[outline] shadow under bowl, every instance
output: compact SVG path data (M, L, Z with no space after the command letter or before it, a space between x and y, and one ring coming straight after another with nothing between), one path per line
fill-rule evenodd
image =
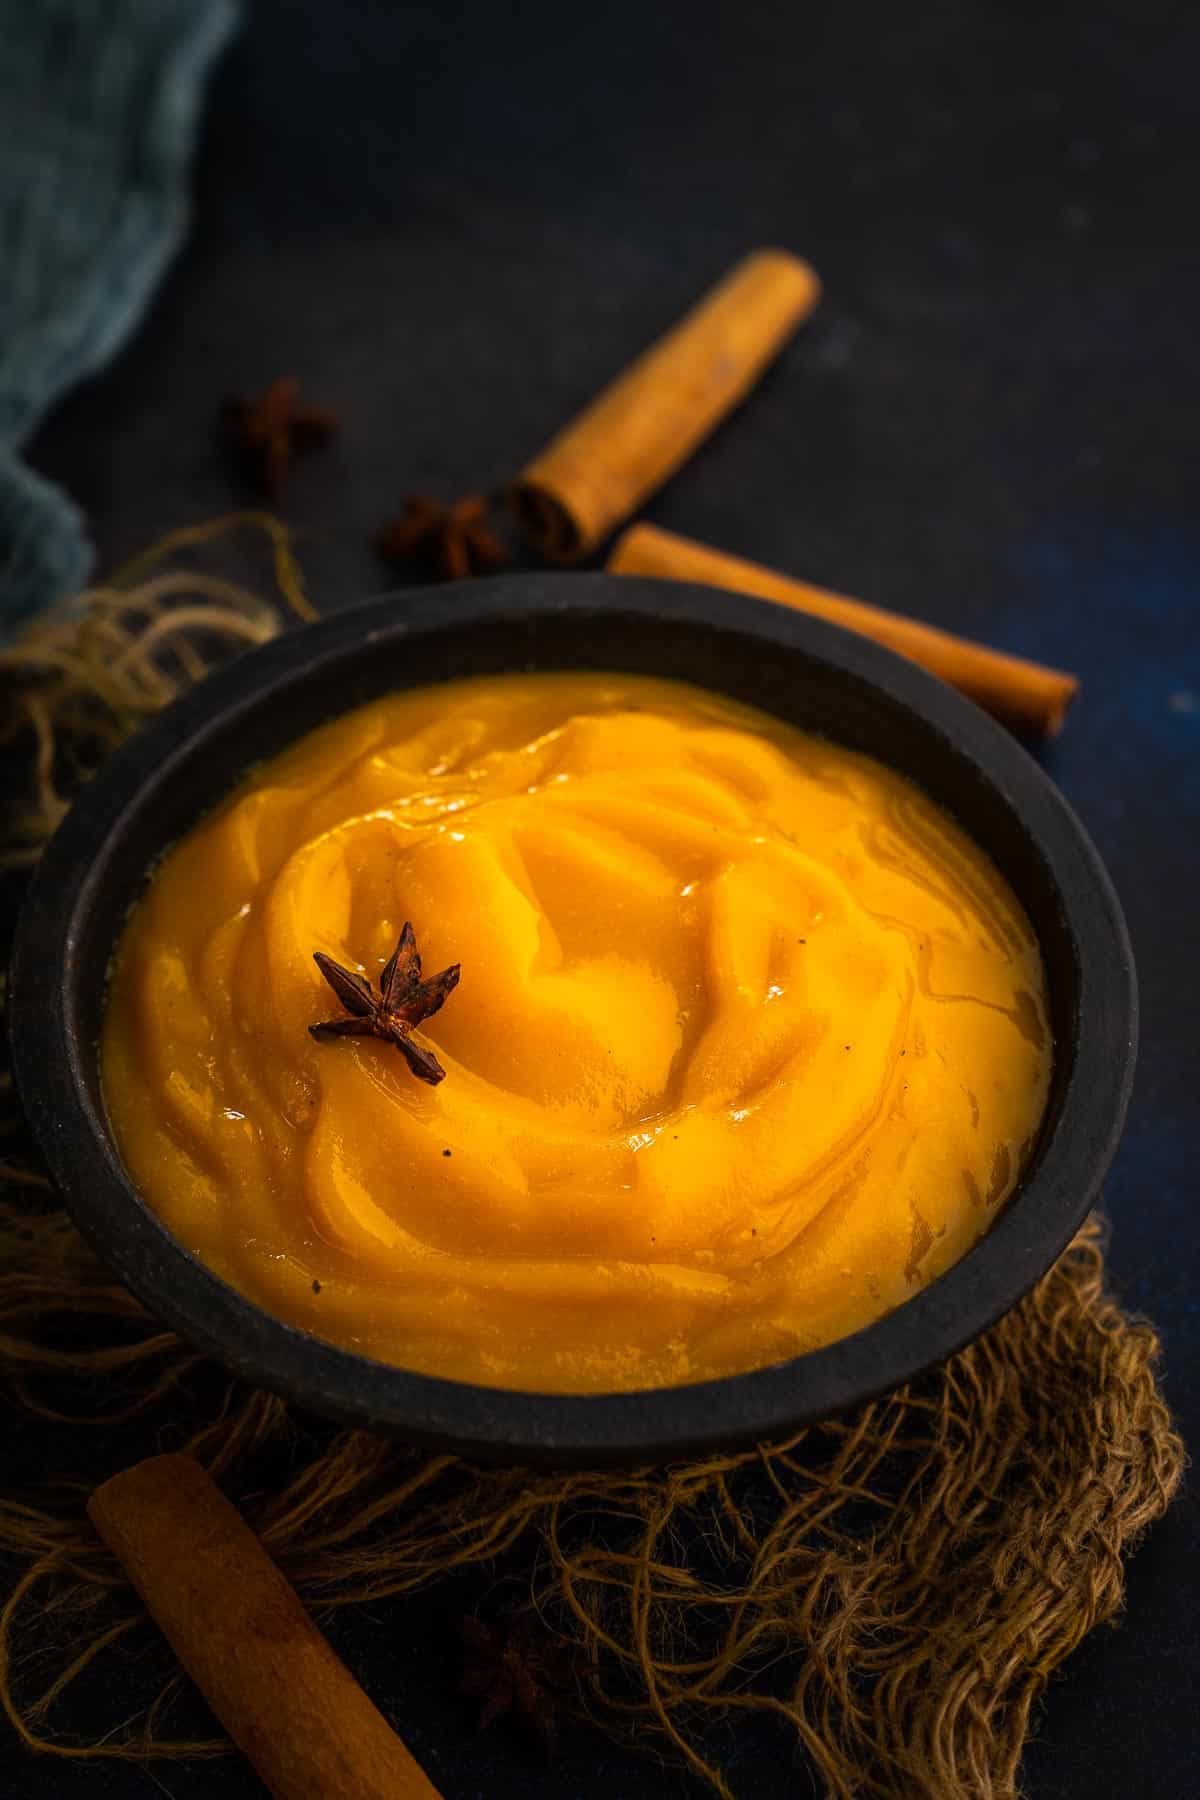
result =
M1136 1055L1136 988L1130 946L1118 902L1098 856L1069 808L1031 757L977 708L914 666L852 634L777 606L678 583L594 574L514 575L379 599L291 632L240 659L175 702L114 756L76 801L36 870L18 928L8 997L18 1092L54 1182L82 1233L121 1280L178 1335L250 1381L335 1420L478 1458L569 1464L661 1459L775 1438L897 1386L950 1355L1003 1316L1054 1262L1095 1200L1120 1136ZM101 1092L98 1046L109 957L155 860L253 765L323 722L389 691L476 674L559 669L619 670L672 677L718 691L892 765L951 813L998 865L1031 917L1045 960L1056 1057L1048 1113L1020 1185L985 1237L949 1271L878 1322L822 1349L748 1373L689 1386L583 1396L492 1389L413 1373L341 1349L271 1317L213 1274L166 1230L127 1176L109 1130Z

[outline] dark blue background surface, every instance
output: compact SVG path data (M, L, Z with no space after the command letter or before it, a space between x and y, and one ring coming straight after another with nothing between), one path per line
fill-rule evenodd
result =
M1197 29L1183 9L1073 3L1058 9L955 4L909 9L614 1L598 9L260 1L216 82L199 172L196 233L141 336L112 372L65 405L36 442L33 459L88 507L105 560L136 550L163 528L225 509L232 491L211 439L216 401L292 369L346 420L338 448L298 473L289 503L318 603L335 607L385 585L367 538L406 490L455 493L502 479L748 246L776 241L811 257L826 281L827 302L749 402L647 510L656 521L850 593L1080 672L1084 692L1047 764L1095 837L1126 906L1142 981L1143 1046L1134 1106L1108 1192L1114 1282L1162 1328L1167 1392L1191 1442L1200 1438L1200 1255L1196 1214L1200 1019L1200 526L1196 519L1200 285L1195 203ZM1089 1638L1053 1686L1025 1767L1034 1800L1199 1793L1200 1519L1187 1494L1131 1564L1126 1622ZM580 1730L549 1773L502 1729L474 1740L431 1645L445 1616L487 1593L483 1582L342 1623L340 1646L451 1800L513 1794L612 1800L701 1790ZM261 1791L239 1764L134 1771L4 1759L0 1793L26 1796L247 1796ZM747 1797L811 1792L787 1745L769 1735L737 1741L731 1779ZM37 1442L47 1472L74 1467L79 1446L60 1434Z

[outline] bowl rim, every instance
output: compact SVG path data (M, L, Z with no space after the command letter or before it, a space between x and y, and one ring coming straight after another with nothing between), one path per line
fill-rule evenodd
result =
M592 573L506 575L375 598L293 629L236 659L173 702L113 755L75 801L36 868L17 924L9 981L9 1027L16 1088L56 1188L86 1240L151 1312L227 1368L299 1406L340 1421L476 1458L565 1464L663 1459L773 1439L901 1385L954 1353L1007 1312L1062 1253L1096 1197L1118 1142L1132 1084L1137 1034L1137 992L1131 948L1119 902L1098 854L1068 804L1028 752L973 704L916 666L853 633L779 606L685 583ZM343 1349L273 1317L219 1278L173 1237L136 1191L89 1092L85 1070L97 1047L83 1043L73 1017L72 980L82 928L110 865L103 848L129 810L143 808L203 750L207 738L277 700L300 678L423 633L467 632L481 623L598 613L640 622L689 621L821 661L911 713L969 759L1029 835L1064 899L1077 964L1076 1031L1061 1106L1035 1164L986 1233L960 1261L896 1309L845 1339L766 1368L684 1386L580 1395L491 1388L413 1372ZM64 973L48 995L39 976L48 966Z

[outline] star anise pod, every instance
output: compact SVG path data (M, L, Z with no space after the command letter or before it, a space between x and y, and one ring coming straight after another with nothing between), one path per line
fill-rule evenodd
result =
M487 526L488 500L481 495L468 495L448 507L425 495L410 495L400 516L384 524L376 536L378 552L387 560L407 560L418 555L432 561L443 579L462 579L476 572L493 572L507 565L510 552L502 539Z
M256 483L274 505L279 503L292 459L326 443L337 432L336 416L327 409L300 405L298 378L284 375L274 380L256 399L228 398L223 405L223 417L226 431L239 448L242 458Z
M463 1651L458 1687L461 1694L481 1699L479 1729L485 1729L499 1717L510 1714L551 1753L554 1748L557 1696L576 1685L582 1672L583 1652L566 1640L537 1630L528 1616L493 1625L468 1614L458 1622Z
M446 1073L433 1053L412 1041L410 1033L416 1026L439 1011L460 979L460 964L453 965L424 981L412 925L406 921L394 952L382 971L377 995L366 977L345 968L320 951L313 954L319 970L351 1016L316 1023L308 1028L314 1038L360 1035L377 1037L394 1044L401 1052L415 1076L433 1086L441 1082Z

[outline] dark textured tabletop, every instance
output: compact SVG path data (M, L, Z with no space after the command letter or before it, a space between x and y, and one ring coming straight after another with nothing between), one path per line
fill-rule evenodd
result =
M807 255L823 274L826 302L743 409L647 509L653 520L849 593L1081 673L1083 695L1046 763L1094 836L1126 907L1141 978L1144 1043L1129 1125L1107 1190L1113 1282L1163 1331L1166 1390L1191 1444L1200 1441L1200 1100L1200 525L1197 521L1200 282L1196 196L1199 26L1189 11L1100 0L1042 9L956 0L919 8L611 0L597 8L259 0L215 81L198 167L195 231L139 336L110 372L63 405L32 447L35 465L64 482L88 511L103 561L134 551L163 529L225 510L234 491L212 443L216 402L290 370L346 421L337 448L296 475L290 502L314 596L334 608L387 585L367 539L407 490L453 495L503 478L746 248L776 242ZM1186 1493L1132 1561L1124 1622L1091 1636L1052 1685L1025 1766L1034 1800L1180 1800L1200 1792L1200 1516ZM409 1603L402 1632L372 1616L342 1623L338 1643L450 1800L527 1795L598 1800L701 1792L581 1727L549 1770L502 1729L474 1738L430 1646L446 1609L473 1603L470 1582ZM249 1796L262 1791L241 1763L154 1768L31 1762L4 1750L0 1794L45 1799ZM811 1783L770 1730L737 1744L730 1777L744 1796L807 1795ZM78 1449L61 1434L21 1435L22 1464L62 1473Z

